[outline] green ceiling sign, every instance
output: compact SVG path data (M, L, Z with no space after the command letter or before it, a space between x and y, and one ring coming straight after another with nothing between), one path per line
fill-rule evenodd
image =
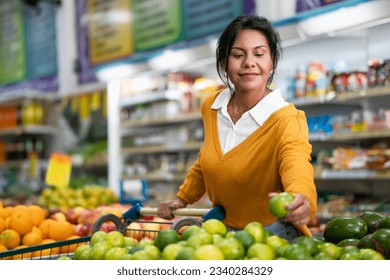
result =
M136 50L142 51L155 48L181 40L183 35L182 29L181 10L181 1L177 0L133 0L134 29L135 45Z
M26 72L25 50L24 45L23 13L22 12L21 1L2 1L0 7L0 85L19 81L25 78Z

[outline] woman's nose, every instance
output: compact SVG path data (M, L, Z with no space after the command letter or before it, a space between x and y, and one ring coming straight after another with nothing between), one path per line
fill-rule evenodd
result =
M246 56L243 64L244 68L249 68L254 66L255 65L254 60L252 56Z

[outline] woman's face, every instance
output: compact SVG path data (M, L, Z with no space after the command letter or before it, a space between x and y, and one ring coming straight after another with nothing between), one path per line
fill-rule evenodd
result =
M234 43L229 57L228 72L230 80L234 85L236 91L251 92L263 92L266 87L268 78L273 66L270 49L266 38L260 31L254 30L241 30L238 34Z

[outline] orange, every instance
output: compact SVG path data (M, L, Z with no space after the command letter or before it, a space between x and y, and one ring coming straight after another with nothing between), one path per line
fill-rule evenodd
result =
M0 217L0 233L6 228L6 224L4 219Z
M38 227L41 230L42 234L42 238L44 239L49 238L49 233L52 226L55 222L55 220L51 219L46 219L40 223Z
M41 222L47 218L48 214L48 213L45 209L40 206L36 205L30 205L29 207L28 205L28 210L32 215L35 227L36 226L38 226Z
M74 225L66 221L55 221L51 226L49 232L49 238L51 239L58 240L56 241L64 240L71 236L75 234L74 227Z
M34 225L34 221L32 216L30 212L23 210L14 210L14 212L12 213L9 225L9 228L14 230L20 234L22 236L27 233L31 231Z
M5 245L0 244L0 252L7 251L8 250L7 247L3 246Z
M42 235L40 232L34 231L33 231L26 233L22 238L22 245L31 246L35 245L39 245L42 241Z
M3 209L4 208L3 203L0 199L0 209Z
M3 252L8 250L7 247L3 246L5 245L0 244L0 252ZM0 258L0 260L11 260L11 257L3 257L5 258Z
M11 215L14 210L14 208L10 206L6 206L8 207L0 208L0 217L2 217L3 219L7 219L6 218L11 216Z
M55 245L54 244L52 248L49 248L38 251L33 252L33 256L36 257L47 256L54 255L58 255L60 251L60 249L59 247L55 247ZM46 239L42 240L41 244L46 244L55 243L56 241L57 240L49 239Z
M19 245L20 245L21 239L20 235L15 230L9 229L5 229L0 235L0 243L9 249L12 249Z
M13 260L20 259L31 259L33 255L33 253L32 252L28 252L26 253L13 255L12 258ZM27 245L20 245L14 248L16 251L16 249L20 249L28 247Z
M28 210L28 207L25 205L19 204L21 205L17 205L13 207L13 210L15 211L24 210L22 211Z
M83 244L82 243L73 243L75 244L71 244L63 246L60 249L60 253L69 253L74 252L79 245ZM69 237L65 240L77 239L81 237L77 235L73 235ZM84 245L86 242L83 242Z

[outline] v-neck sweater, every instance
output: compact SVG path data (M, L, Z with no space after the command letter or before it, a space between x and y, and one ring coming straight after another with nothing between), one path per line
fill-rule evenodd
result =
M243 229L248 222L256 221L265 226L275 222L277 218L268 210L269 193L285 191L294 194L302 193L309 199L311 206L311 216L314 216L317 206L317 194L314 182L313 168L310 162L312 147L308 140L308 128L305 113L296 109L294 105L290 104L273 113L264 123L243 141L227 153L223 154L221 149L217 123L217 110L210 108L219 92L206 96L202 106L202 115L204 130L204 143L198 154L198 158L189 171L183 183L179 188L177 196L190 204L196 203L206 192L213 206L220 205L225 208L225 216L224 223L231 228ZM311 235L306 225L296 227L306 235Z

